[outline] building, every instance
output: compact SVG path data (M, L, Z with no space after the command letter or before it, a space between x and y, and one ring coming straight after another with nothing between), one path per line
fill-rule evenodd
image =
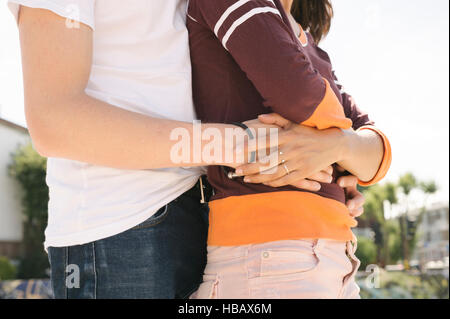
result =
M443 203L436 203L427 208L418 227L419 237L415 253L415 256L421 268L422 269L429 273L442 273L448 276L449 262L449 205L448 201Z
M19 145L24 145L30 141L29 135L27 129L22 126L7 120L0 117L0 256L6 256L12 258L17 257L20 251L20 244L22 240L22 224L21 203L22 191L19 184L13 178L9 176L8 167L11 163L11 154L17 149Z

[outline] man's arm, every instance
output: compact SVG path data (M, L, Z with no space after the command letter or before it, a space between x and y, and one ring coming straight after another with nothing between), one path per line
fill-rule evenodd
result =
M171 149L175 142L170 140L170 132L176 128L185 128L193 136L193 124L154 118L122 109L88 96L85 92L90 73L92 58L92 30L82 23L79 28L66 28L65 19L47 10L22 7L19 24L22 51L25 97L25 108L28 127L37 151L44 156L70 159L98 165L127 169L147 169L180 166L173 163L170 157ZM183 166L199 166L207 163L183 163ZM228 126L219 124L212 125L223 131Z

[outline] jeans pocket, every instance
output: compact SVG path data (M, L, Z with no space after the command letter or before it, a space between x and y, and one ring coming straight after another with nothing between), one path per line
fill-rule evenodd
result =
M261 258L261 267L260 276L262 279L289 280L301 279L314 273L314 272L318 267L320 263L320 259L314 251L292 250L270 250L262 252Z
M199 287L199 289L192 295L191 295L190 299L218 299L218 287L219 283L218 276L216 275L204 275L203 282Z
M169 212L169 204L168 204L163 207L159 209L156 213L146 220L140 224L132 228L134 230L147 228L155 226L163 221L168 216Z

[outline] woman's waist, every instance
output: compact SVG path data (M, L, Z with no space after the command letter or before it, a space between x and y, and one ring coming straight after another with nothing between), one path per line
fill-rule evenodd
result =
M311 251L320 244L323 249L334 250L340 250L345 251L347 241L328 239L299 239L295 240L284 240L262 243L233 246L207 246L208 259L208 263L216 263L223 262L235 259L257 257L267 255L266 253L275 250L278 252L288 252Z
M313 239L329 239L343 241L348 241L353 239L351 228L357 225L356 220L350 216L348 209L343 203L314 194L303 192L289 191L277 192L249 195L233 196L210 202L210 223L208 244L212 246L234 246L261 243L282 240Z

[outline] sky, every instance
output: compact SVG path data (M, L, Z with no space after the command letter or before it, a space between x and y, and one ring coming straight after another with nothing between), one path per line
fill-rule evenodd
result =
M422 180L435 180L441 189L434 199L448 201L449 185L449 15L449 0L333 0L335 16L330 34L321 45L330 55L340 82L344 84L346 91L355 98L360 108L367 112L376 123L388 136L392 144L393 152L393 161L391 169L386 179L394 182L401 174L411 171ZM25 126L23 101L20 52L17 30L14 19L7 9L5 0L0 0L0 116Z

